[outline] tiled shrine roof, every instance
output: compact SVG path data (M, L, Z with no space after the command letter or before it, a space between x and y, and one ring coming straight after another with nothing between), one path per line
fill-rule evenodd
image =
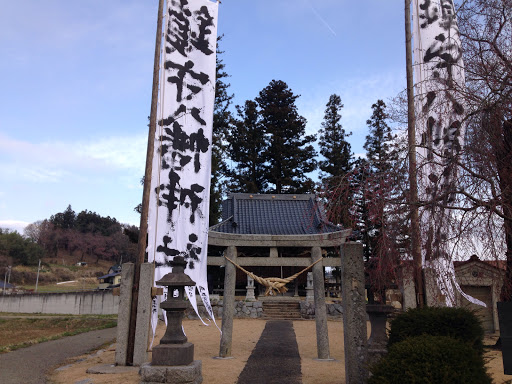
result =
M325 234L342 231L343 229L327 221L322 205L316 199L314 194L259 194L231 193L223 203L222 210L222 222L211 227L209 231L232 234L247 235L308 235Z

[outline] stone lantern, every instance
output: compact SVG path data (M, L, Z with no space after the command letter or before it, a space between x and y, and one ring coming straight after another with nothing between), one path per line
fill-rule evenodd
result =
M166 312L167 322L166 331L159 344L152 349L152 364L146 364L141 367L140 373L142 377L141 383L154 383L197 384L202 383L201 361L194 361L194 345L189 342L183 331L182 324L184 312L189 307L189 302L185 300L184 291L186 286L195 286L195 282L183 272L187 263L182 256L175 256L170 264L173 268L171 273L167 274L155 284L168 287L167 299L159 305ZM174 290L178 290L178 295L174 297Z
M190 304L184 300L184 292L185 286L196 286L195 282L187 275L183 272L187 263L182 256L176 256L170 264L173 268L172 272L167 274L160 280L156 282L156 285L168 287L167 300L161 303L160 307L166 311L167 323L167 328L165 334L160 341L160 345L154 347L152 355L152 365L187 365L193 362L194 345L189 342L183 331L182 323L184 312ZM174 298L174 290L178 290L178 296Z
M368 314L371 325L371 334L368 340L368 361L373 364L379 361L387 352L387 345L388 339L386 327L388 318L388 315L394 312L394 308L390 305L376 304L366 304L366 311Z

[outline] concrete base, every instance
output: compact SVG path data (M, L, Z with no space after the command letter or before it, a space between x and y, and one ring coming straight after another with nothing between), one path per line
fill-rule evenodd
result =
M190 364L193 362L194 350L194 344L187 342L183 344L161 344L153 347L152 358L152 366L185 366Z
M183 366L157 366L147 363L143 364L140 368L139 373L141 377L141 384L171 383L172 384L201 384L203 380L202 375L202 362L199 360L195 360L191 364Z

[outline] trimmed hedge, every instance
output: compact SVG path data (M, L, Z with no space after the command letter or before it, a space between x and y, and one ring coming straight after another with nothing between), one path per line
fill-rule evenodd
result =
M473 348L466 343L446 336L439 336L421 335L423 336L412 337L398 343L393 344L389 349L389 353L380 360L377 364L370 368L372 375L369 380L368 384L482 384L493 383L491 379L486 372L483 359Z
M441 307L426 307L422 308L410 309L396 317L391 323L389 335L388 347L411 337L423 335L442 336L448 336L466 343L473 347L478 354L483 355L483 344L484 332L479 319L475 316L473 312L463 308Z

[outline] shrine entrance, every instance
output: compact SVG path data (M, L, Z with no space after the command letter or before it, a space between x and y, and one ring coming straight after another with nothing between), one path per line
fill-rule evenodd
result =
M342 275L342 288L344 334L345 344L346 377L361 377L364 367L366 344L366 317L364 297L364 270L361 244L345 242L352 230L344 230L330 223L326 220L321 206L312 195L278 195L230 194L223 206L223 221L209 229L209 246L217 251L218 256L208 255L208 267L216 266L224 268L222 328L219 356L223 358L231 357L233 324L237 275L237 269L243 278L246 272L254 273L257 268L259 273L280 271L287 268L295 274L309 267L312 271L318 359L323 360L330 360L325 293L324 267L340 267ZM266 275L260 277L269 278L277 278L273 283L288 277L279 274L278 276ZM291 295L298 291L298 283L293 287L288 287ZM338 257L322 257L335 253L328 250L338 250ZM258 249L258 252L248 253L252 249ZM266 293L275 291L271 288Z

